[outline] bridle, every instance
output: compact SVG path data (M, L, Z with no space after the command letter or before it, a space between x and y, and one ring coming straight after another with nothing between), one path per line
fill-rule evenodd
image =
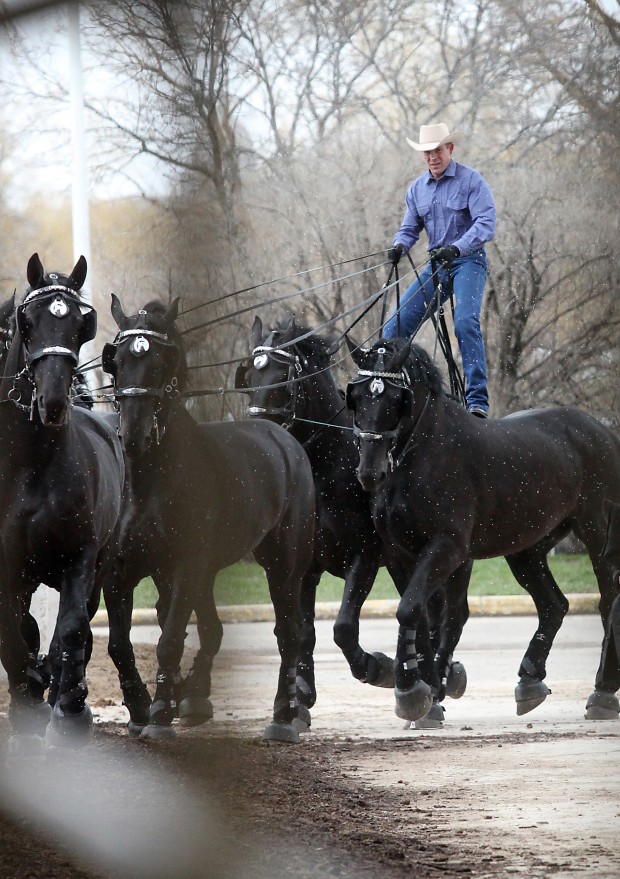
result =
M248 406L246 412L252 417L262 417L267 416L284 418L282 425L285 429L290 429L296 418L296 412L298 399L303 393L302 383L294 380L302 373L302 361L297 353L266 345L262 345L254 348L251 355L254 367L259 370L266 367L270 359L279 364L287 366L287 373L286 384L288 392L288 399L285 405L281 407L270 407Z
M79 301L74 290L61 284L55 284L30 291L16 310L16 318L19 326L22 321L25 310L34 300L38 303L50 302L49 311L56 317L61 319L69 313L67 298L73 303L78 302L82 315L88 315L89 323L94 325L93 329L96 330L96 313L93 307L86 303ZM46 346L30 351L23 333L22 334L22 341L25 352L26 365L29 369L31 365L46 355L65 356L72 360L74 367L78 365L78 353L72 349L64 346ZM94 331L90 337L94 338Z
M20 409L30 412L30 419L33 420L36 401L36 391L33 365L44 357L50 355L68 358L72 363L72 375L74 379L79 360L78 351L68 347L59 345L44 345L34 350L29 349L23 327L25 310L35 302L40 305L49 302L49 311L55 318L62 319L70 313L69 302L78 305L81 313L85 318L85 341L90 341L96 335L97 321L96 311L91 305L80 300L76 291L62 284L52 284L29 291L23 301L15 310L16 322L20 332L21 343L24 351L25 367L13 377L13 385L6 398ZM31 406L21 403L21 393L17 387L17 380L24 375L32 386ZM13 336L11 330L2 330L7 351L10 347ZM69 406L73 405L73 394L69 391Z
M146 354L150 349L150 339L160 345L175 349L180 354L179 344L169 338L168 334L142 328L137 328L120 331L112 343L106 343L103 350L102 359L102 368L113 376L114 388L113 394L115 407L119 415L118 433L120 434L120 420L121 416L119 400L125 398L153 398L156 402L153 414L153 431L158 445L165 432L165 425L160 426L160 418L165 401L171 401L179 396L179 382L176 375L160 386L129 385L117 387L112 362L117 348L126 341L131 340L130 353L137 358Z
M385 348L377 348L376 352L378 356L374 369L358 369L358 379L350 382L347 387L347 400L350 400L350 391L352 387L370 382L369 391L372 396L380 396L385 392L386 384L405 392L411 405L413 398L413 392L411 386L411 378L408 372L404 367L398 372L387 372L384 367L384 357L387 352ZM360 428L354 419L353 432L359 447L361 441L383 443L388 442L388 446L386 454L389 470L393 471L400 463L413 446L414 436L428 405L431 394L427 390L427 396L422 409L417 418L406 443L395 461L394 454L397 443L402 430L403 418L399 418L397 426L392 430L380 431L367 431Z

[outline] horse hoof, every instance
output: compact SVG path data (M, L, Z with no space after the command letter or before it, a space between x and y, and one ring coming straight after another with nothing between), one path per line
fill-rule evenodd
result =
M286 743L298 744L301 740L298 732L293 723L289 723L274 721L266 727L262 737L262 741L272 741Z
M547 696L551 694L551 691L543 681L520 681L515 688L516 711L519 717L531 711L544 702Z
M142 730L140 734L140 739L151 741L174 741L177 737L177 733L170 725L148 724Z
M51 718L46 730L45 740L48 748L70 748L83 747L91 742L93 734L93 718L91 710L86 703L81 711L75 714L71 714L62 710L58 700L52 711Z
M39 735L26 733L17 733L10 737L7 745L6 758L7 764L15 763L27 760L29 763L43 761L45 758L45 741L44 737Z
M127 728L128 732L130 738L139 738L146 724L142 724L129 720L127 724Z
M431 688L422 680L418 680L409 690L402 691L397 687L394 689L396 701L395 713L399 718L411 721L417 720L428 714L433 704Z
M443 728L445 711L444 707L438 702L433 702L430 711L425 715L417 720L407 723L405 729L427 730L434 729L439 729Z
M467 674L465 668L461 662L455 661L450 664L446 682L446 695L454 699L459 699L464 695L467 685Z
M179 723L185 727L191 727L200 725L212 719L213 717L213 707L211 702L207 697L190 696L182 699L179 705Z
M365 682L377 687L392 689L395 685L394 660L380 652L372 652L369 657Z
M618 719L620 712L620 702L614 693L601 691L594 691L588 699L586 706L585 719L590 720L613 720Z
M311 714L308 708L303 705L298 705L298 715L293 719L293 724L299 732L306 732L311 726Z

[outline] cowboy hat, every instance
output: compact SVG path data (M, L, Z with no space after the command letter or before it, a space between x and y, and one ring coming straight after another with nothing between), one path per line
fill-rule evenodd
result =
M447 124L442 122L437 124L423 125L420 127L419 144L406 137L407 142L414 150L421 151L428 151L433 150L442 145L448 143L459 143L466 134L462 131L456 131L450 132Z

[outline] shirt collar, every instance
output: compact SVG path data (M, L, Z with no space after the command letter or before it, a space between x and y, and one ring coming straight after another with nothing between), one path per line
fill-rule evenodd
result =
M442 176L438 181L431 174L430 169L427 173L427 184L434 183L438 183L446 177L454 177L456 173L456 165L455 160L451 159Z

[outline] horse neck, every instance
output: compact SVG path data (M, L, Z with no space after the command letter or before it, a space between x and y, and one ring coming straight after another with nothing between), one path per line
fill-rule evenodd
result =
M330 369L324 370L309 374L300 384L295 414L300 418L304 418L311 422L317 422L321 424L313 424L298 420L293 422L292 433L301 441L314 435L322 424L332 424L340 426L348 423L347 413L344 401Z

